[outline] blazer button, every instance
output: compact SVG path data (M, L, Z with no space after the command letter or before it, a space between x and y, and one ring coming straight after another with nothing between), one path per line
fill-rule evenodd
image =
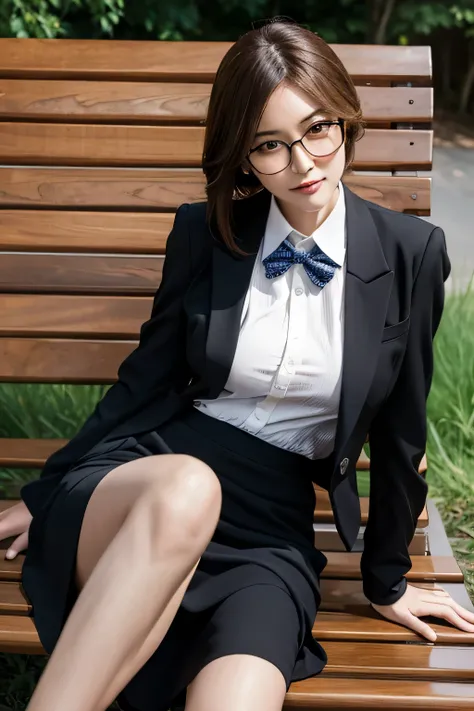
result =
M344 476L346 472L347 468L349 464L349 459L347 458L345 458L341 461L340 466L340 472L341 476Z

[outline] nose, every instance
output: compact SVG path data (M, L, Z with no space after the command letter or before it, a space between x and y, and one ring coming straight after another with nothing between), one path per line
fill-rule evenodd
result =
M313 159L305 149L301 143L298 143L292 146L292 156L291 167L293 172L303 174L308 172L314 165Z

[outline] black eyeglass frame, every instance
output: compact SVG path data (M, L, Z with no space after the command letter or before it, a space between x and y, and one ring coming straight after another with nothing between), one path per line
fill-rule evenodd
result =
M285 167L273 173L264 173L254 166L251 160L250 155L259 149L264 144L272 141L264 141L256 147L250 150L247 154L246 158L255 170L262 175L274 175L286 169L292 163L292 148L296 143L301 143L305 151L314 157L321 157L321 158L329 156L335 153L345 142L345 119L339 119L334 121L318 121L307 129L301 138L294 141L290 144L279 139L273 139L274 141L287 146L289 153L289 161ZM315 125L339 125L342 130L342 141L340 145L332 151L326 154L320 155L311 153L303 143L303 140L307 134Z

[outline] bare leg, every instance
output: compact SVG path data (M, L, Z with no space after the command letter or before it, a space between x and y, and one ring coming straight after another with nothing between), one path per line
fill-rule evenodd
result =
M118 671L105 693L101 702L97 707L97 711L101 711L109 707L130 680L139 670L147 660L159 646L171 624L176 614L197 565L197 563L191 572L171 599L159 619L153 627L136 656L132 659L127 661Z
M78 549L78 577L92 558L99 556L67 620L62 633L30 701L26 711L103 711L153 653L167 632L194 570L214 531L219 517L221 502L220 484L211 469L197 459L181 455L162 455L142 459L118 466L102 480L91 497L91 516L86 519L88 507L81 531L82 546ZM103 530L103 520L114 520L118 528L102 554L91 542L97 530ZM106 492L108 483L123 493L121 497L111 498L99 508L99 491ZM88 558L85 553L87 541L95 553ZM129 498L131 487L135 490L135 500ZM128 498L128 511L122 503Z
M286 684L284 676L276 666L267 660L256 656L243 654L237 654L221 657L214 660L205 666L188 686L185 711L250 711L281 711L286 694Z

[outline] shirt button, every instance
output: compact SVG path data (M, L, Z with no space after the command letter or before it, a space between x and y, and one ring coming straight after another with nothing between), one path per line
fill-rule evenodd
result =
M289 361L288 359L288 364L289 366L293 366L294 364L294 362L291 358Z
M299 287L295 289L295 294L299 296L299 295L303 294L303 289Z

